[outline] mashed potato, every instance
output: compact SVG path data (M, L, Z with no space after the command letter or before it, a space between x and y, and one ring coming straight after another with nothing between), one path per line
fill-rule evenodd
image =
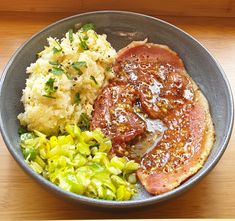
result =
M68 123L77 123L82 113L86 113L90 118L93 108L93 104L100 90L114 75L110 67L116 56L116 51L112 48L110 44L106 39L106 35L99 35L92 29L86 30L82 28L74 34L70 29L61 40L50 37L47 39L49 44L43 51L38 54L39 58L27 68L27 73L29 74L21 101L23 102L25 108L25 112L18 115L21 125L25 126L30 130L37 130L48 135L57 134Z

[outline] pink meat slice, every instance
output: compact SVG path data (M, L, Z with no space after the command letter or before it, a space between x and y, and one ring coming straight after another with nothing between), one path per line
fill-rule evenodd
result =
M194 82L188 75L181 60L178 55L166 46L148 43L144 42L133 42L119 52L118 57L114 65L114 69L117 75L116 81L132 84L139 97L142 109L149 117L162 120L167 128L162 138L154 148L141 159L141 166L137 173L139 179L149 193L156 195L169 191L178 186L189 177L198 171L203 165L213 145L214 139L214 130L210 115L207 101Z

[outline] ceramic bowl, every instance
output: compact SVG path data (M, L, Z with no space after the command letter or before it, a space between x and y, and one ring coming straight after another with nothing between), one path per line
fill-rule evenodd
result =
M185 191L204 177L217 163L226 149L231 134L233 123L233 100L231 90L227 79L222 69L218 63L208 51L196 40L188 34L176 27L159 19L136 13L116 11L98 11L76 15L63 19L47 27L32 37L17 50L6 66L1 78L0 97L0 124L2 135L8 149L14 158L24 171L49 190L64 198L80 203L98 206L119 208L138 207L160 202L169 199L178 195ZM169 192L156 196L149 195L139 184L139 192L132 200L123 202L117 201L110 201L94 199L68 192L61 189L33 171L28 166L25 162L18 142L19 138L17 131L19 127L18 114L23 111L23 106L20 100L27 76L26 71L26 67L36 60L36 53L42 50L43 46L47 44L46 38L50 36L60 38L71 28L75 28L87 22L91 22L95 23L97 32L107 34L108 40L117 51L134 40L143 40L148 38L149 42L158 43L167 45L172 49L177 52L182 59L189 74L199 86L209 102L211 113L215 127L216 135L216 141L210 154L203 168L180 186Z

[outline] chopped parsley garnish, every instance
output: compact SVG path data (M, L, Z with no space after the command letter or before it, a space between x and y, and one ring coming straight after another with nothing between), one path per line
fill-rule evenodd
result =
M27 131L25 128L20 127L18 130L18 134L21 135L28 132Z
M98 83L93 75L90 76L91 80L92 80L96 83L94 84L98 84Z
M72 79L70 75L63 69L59 67L60 65L58 61L54 62L55 61L49 61L50 64L55 65L48 71L56 75L60 75L65 74L68 79L70 80Z
M78 121L78 126L83 130L89 130L90 128L90 123L88 115L86 113L82 113L80 116L79 123Z
M54 48L52 49L54 54L55 54L61 51L61 49L57 49L56 47L52 47Z
M53 99L55 99L57 98L49 95L42 95L45 97Z
M46 95L42 95L49 98L54 98L55 100L55 97L52 97L51 94L55 92L57 91L55 90L57 90L54 86L55 79L53 78L49 78L47 82L45 84L44 89L46 93Z
M84 41L85 39L85 41L89 39L89 38L86 34L83 38Z
M60 75L65 73L65 71L61 68L57 67L53 67L51 71L50 72L56 75Z
M84 73L79 69L77 69L78 73L77 72L78 76L80 76Z
M66 72L65 73L66 77L70 80L72 80L72 78L70 74Z
M78 93L76 93L75 96L75 103L78 104L81 102L80 94Z
M59 62L57 61L49 61L49 64L54 65L59 65Z
M71 29L68 31L68 35L70 43L74 42L73 41L73 30Z
M76 69L77 70L81 68L82 67L86 67L87 69L87 65L85 61L76 61L78 62L74 62L72 65L72 67Z
M83 50L89 50L89 48L84 40L80 37L79 36L80 42L79 44L80 46Z
M57 47L53 47L53 49L52 49L54 54L62 51L62 48L59 42L57 41L55 41L57 45Z
M87 65L85 61L77 61L79 62L74 62L72 65L73 68L78 71L78 74L79 76L83 74L83 73L80 69L80 68L85 67L87 68Z
M94 30L95 29L95 25L92 23L86 23L88 24L84 24L81 28L84 32L87 32L89 30Z

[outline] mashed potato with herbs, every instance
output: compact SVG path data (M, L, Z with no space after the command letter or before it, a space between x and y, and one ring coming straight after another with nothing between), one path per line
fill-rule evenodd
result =
M25 108L25 112L18 115L21 124L31 130L36 130L49 135L56 134L61 130L69 123L78 123L81 115L85 113L89 118L93 109L93 104L100 90L114 74L111 69L111 65L115 58L116 52L106 39L106 35L98 35L93 29L93 24L85 24L78 32L74 33L70 29L65 35L65 37L60 40L50 37L47 39L49 44L43 51L38 54L39 58L26 69L29 76L26 82L26 87L23 91L22 101Z

